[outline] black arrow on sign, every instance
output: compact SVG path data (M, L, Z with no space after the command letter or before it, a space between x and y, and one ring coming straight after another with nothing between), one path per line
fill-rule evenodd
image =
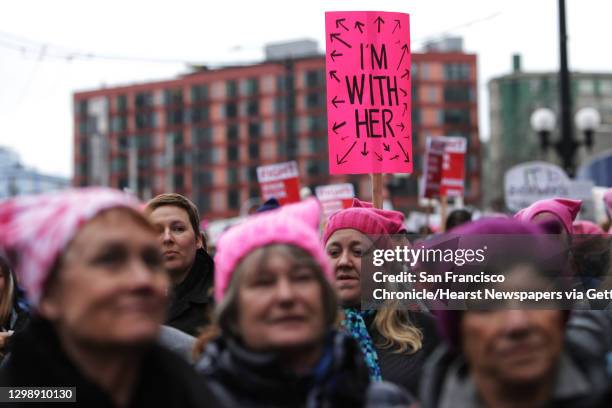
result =
M340 37L340 33L330 33L330 39L333 44L334 40L334 39L340 42L349 48L352 48L352 46L348 43L342 39Z
M402 123L398 124L397 126L401 128L401 131L403 131L405 127L406 126Z
M343 27L346 31L350 31L349 30L342 22L346 20L345 18L341 18L336 20L336 28L339 28L339 26Z
M344 103L346 102L343 100L337 100L337 96L333 96L335 97L332 100L332 104L333 104L335 108L337 108L337 104Z
M393 30L392 33L393 34L397 28L401 28L400 21L399 19L395 19L396 25Z
M403 103L404 109L403 113L402 114L403 117L407 111L407 103Z
M390 152L390 145L383 142L383 147L385 151Z
M399 154L398 156L397 154L390 159L391 160L395 160L399 158Z
M343 54L341 53L339 53L335 50L334 49L330 55L332 59L332 61L336 62L335 61L335 57L343 56Z
M375 21L378 25L378 33L380 33L380 28L381 24L384 24L384 20L379 16Z
M334 133L338 134L337 133L337 130L346 124L346 122L344 121L339 124L335 122L334 121L333 129Z
M405 158L404 162L409 163L410 161L409 157L408 155L399 141L397 143L399 146L402 152L405 157Z
M366 142L364 142L363 147L363 151L361 153L364 157L368 155L369 151L366 150Z
M403 78L407 76L409 76L410 72L409 73L409 69L404 69L404 72L402 76L400 77Z
M338 155L336 155L337 166L338 165L346 163L346 160L345 160L348 155L352 150L356 144L358 142L353 142L353 143L346 153L343 155L341 159L340 160Z
M345 136L341 138L342 141L346 140L349 136Z
M403 96L407 96L407 92L401 88L399 88Z
M383 160L382 156L375 152L373 153L377 156L377 160L379 161L382 161Z
M336 74L337 71L335 70L331 70L330 73L330 78L334 78L337 82L341 82L340 81Z
M402 54L396 70L399 70L399 68L403 60L404 56L408 50L408 48L407 44L404 44L401 49L402 49Z
M356 21L355 24L354 28L355 28L359 29L360 33L363 33L362 26L363 28L364 24L358 21Z

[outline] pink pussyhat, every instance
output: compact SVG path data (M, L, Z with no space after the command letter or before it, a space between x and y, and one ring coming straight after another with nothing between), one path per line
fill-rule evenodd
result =
M580 235L607 235L603 229L596 224L592 222L583 220L573 222L573 234Z
M323 236L323 242L326 243L334 232L343 229L354 229L366 235L383 235L400 233L406 231L403 224L404 216L401 212L396 211L379 209L375 208L369 203L354 199L353 207L342 210L334 214L330 217L325 229Z
M574 221L580 210L582 202L581 200L575 200L564 198L555 198L551 199L546 199L538 201L526 208L521 210L515 214L514 218L527 222L531 222L538 214L545 213L551 213L556 216L561 223L568 234L571 235L573 230L572 223Z
M102 211L107 209L121 207L130 209L140 213L141 203L135 198L117 190L97 187L73 189L40 195L24 196L0 202L0 253L8 259L19 278L32 305L37 307L49 276L57 260L82 226Z
M217 303L221 301L227 289L232 276L239 263L252 251L264 246L274 244L287 244L296 246L308 252L319 264L323 270L326 277L330 282L334 280L332 270L320 240L318 231L321 213L320 205L315 198L310 198L299 203L287 205L277 209L251 216L244 222L229 229L219 238L215 260L215 299Z

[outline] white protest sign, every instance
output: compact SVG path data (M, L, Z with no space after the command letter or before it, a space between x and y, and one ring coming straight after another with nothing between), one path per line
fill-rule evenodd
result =
M564 171L560 167L550 163L534 161L520 164L511 168L506 172L504 180L504 190L506 207L513 211L517 211L530 205L539 200L557 197L570 197L570 180Z

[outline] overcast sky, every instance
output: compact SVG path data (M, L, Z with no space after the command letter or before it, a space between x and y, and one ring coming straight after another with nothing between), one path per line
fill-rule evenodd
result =
M240 0L211 1L181 0L166 1L116 0L97 1L39 0L0 0L0 144L15 149L26 164L49 173L72 176L72 95L73 91L167 78L186 71L185 61L213 64L261 60L265 43L304 38L315 38L324 51L324 11L375 10L405 12L411 15L412 50L418 51L424 40L448 34L463 36L465 51L478 54L479 106L481 139L488 139L488 102L486 87L489 79L510 72L512 53L522 53L524 70L547 71L558 70L557 0L369 0L333 1L311 0L258 1ZM567 0L569 42L569 62L572 70L612 72L612 55L607 41L612 35L610 24L612 5L611 0ZM173 62L145 62L103 59L65 58L77 51L102 56L125 56L135 59L177 61Z

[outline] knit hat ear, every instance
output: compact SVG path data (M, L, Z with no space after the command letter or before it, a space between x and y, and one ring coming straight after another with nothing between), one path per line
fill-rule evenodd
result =
M580 211L582 202L581 200L576 200L564 198L557 198L559 199L555 199L555 201L562 205L566 207L570 213L573 221L576 218Z
M354 208L358 207L363 208L372 208L374 207L372 203L370 202L363 201L356 198L353 198L353 202L352 207Z
M302 201L300 205L292 205L281 207L279 214L286 215L302 221L317 231L319 227L321 210L320 203L314 199Z

